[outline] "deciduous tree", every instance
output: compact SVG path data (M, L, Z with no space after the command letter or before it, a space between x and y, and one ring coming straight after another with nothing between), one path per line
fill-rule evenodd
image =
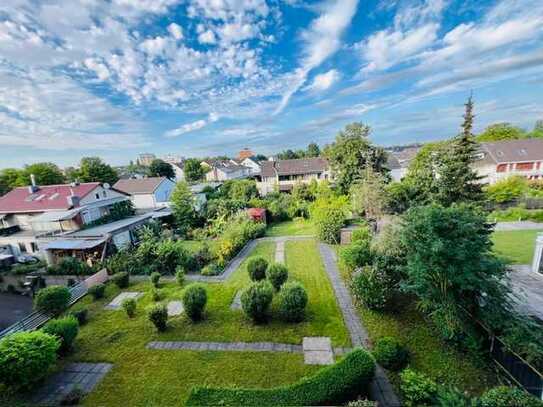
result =
M170 164L160 159L156 159L152 161L149 170L151 176L156 177L166 177L170 179L175 179L175 174L174 170Z
M196 182L202 179L205 174L205 171L201 164L200 160L194 158L190 158L185 161L184 168L185 178L187 182Z
M83 157L80 162L80 166L79 170L75 171L73 175L79 182L97 182L108 183L112 186L119 178L115 169L109 165L103 162L101 158L97 157Z

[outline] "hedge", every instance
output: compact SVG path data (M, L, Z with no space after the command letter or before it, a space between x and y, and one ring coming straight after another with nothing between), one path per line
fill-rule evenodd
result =
M192 390L187 401L186 406L206 406L210 405L233 406L268 406L287 405L292 406L297 405L301 406L312 405L337 405L357 397L361 392L365 392L374 375L375 365L373 357L367 352L362 349L358 348L347 355L341 360L335 364L322 369L312 376L303 378L293 384L267 389L236 389L197 387Z

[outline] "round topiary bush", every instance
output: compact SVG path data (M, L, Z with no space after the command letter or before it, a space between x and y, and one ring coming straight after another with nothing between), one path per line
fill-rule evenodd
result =
M150 280L154 287L157 288L158 288L161 276L161 274L157 272L154 272L150 274Z
M268 264L267 260L262 257L251 257L248 261L247 265L247 269L249 276L252 281L258 281L262 280L266 278L266 271Z
M162 297L162 293L160 289L154 288L152 288L151 293L151 297L154 302L156 302L160 301Z
M282 319L288 322L299 322L303 320L305 316L305 309L308 302L308 297L305 288L300 283L294 282L284 284L279 293L279 312Z
M175 277L177 284L179 284L181 286L184 284L185 280L185 270L182 266L178 266L176 269Z
M215 263L211 263L202 268L200 273L205 276L215 276L221 274L223 270L224 269L217 264Z
M390 370L397 371L401 370L408 362L408 352L397 340L391 337L383 337L378 340L375 345L372 353L379 364Z
M58 315L68 308L71 295L69 290L67 287L59 286L51 286L39 290L34 300L35 308L40 311L52 315Z
M15 390L19 388L27 388L33 383L40 380L47 374L50 367L56 360L60 342L56 337L41 331L36 331L32 332L22 332L9 335L0 340L0 383Z
M243 292L241 298L242 308L246 315L250 317L256 323L264 322L267 318L268 310L271 304L273 297L273 286L267 281L261 281L253 284Z
M79 321L73 316L69 316L57 319L53 319L46 323L42 330L44 332L60 339L60 346L59 351L62 353L67 353L72 347L74 341L77 336L79 329Z
M129 274L126 272L119 272L111 276L111 281L120 288L127 288L129 285Z
M135 314L137 304L135 299L133 298L126 298L122 301L121 305L124 310L129 318L132 318Z
M282 285L287 281L288 277L288 270L286 266L278 263L274 263L269 265L266 270L266 276L276 291L279 291Z
M103 284L98 284L94 286L93 286L88 289L88 293L92 296L94 300L97 300L103 298L105 293L106 286Z
M162 304L157 304L149 309L148 316L149 320L153 323L159 332L162 332L166 330L167 326L168 314L166 306Z
M479 400L481 407L508 407L512 406L519 407L543 407L543 402L524 391L515 387L499 386L489 390L482 395Z
M190 285L184 290L183 297L183 303L185 311L191 320L196 321L202 319L203 314L207 301L207 292L205 288L202 284L195 283Z

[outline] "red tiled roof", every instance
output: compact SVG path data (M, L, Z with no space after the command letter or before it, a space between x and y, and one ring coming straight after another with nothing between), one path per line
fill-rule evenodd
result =
M262 208L249 208L247 211L250 216L262 216L266 211L266 209Z
M73 186L69 184L57 185L39 186L37 191L33 193L30 192L28 187L17 187L0 198L0 213L33 212L42 212L52 210L66 210L71 208L67 198L73 194L82 198L91 192L100 185L99 181L98 182L83 183Z

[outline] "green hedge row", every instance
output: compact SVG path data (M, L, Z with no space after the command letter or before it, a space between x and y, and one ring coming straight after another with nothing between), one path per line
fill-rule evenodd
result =
M293 384L269 389L234 389L199 387L193 389L186 404L188 406L207 406L211 405L234 406L318 405L336 405L355 398L366 390L374 375L375 365L373 357L367 352L361 349L356 349L334 365L324 368L312 376L304 378Z

